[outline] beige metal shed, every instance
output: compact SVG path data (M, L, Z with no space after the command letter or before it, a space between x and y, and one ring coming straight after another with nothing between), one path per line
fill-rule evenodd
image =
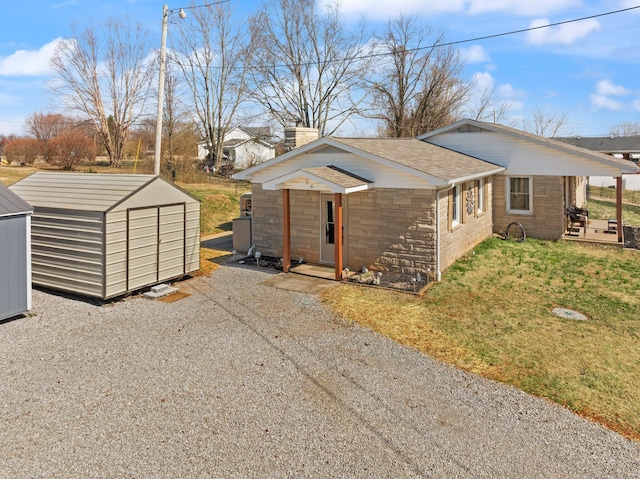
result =
M187 275L199 269L200 224L200 204L197 198L161 177L151 175L90 174L38 172L10 186L11 190L34 207L32 222L32 262L33 284L53 289L104 299L111 298L152 285Z

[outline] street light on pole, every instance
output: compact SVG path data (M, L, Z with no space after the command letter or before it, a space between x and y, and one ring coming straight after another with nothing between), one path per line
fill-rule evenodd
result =
M160 171L163 123L162 119L163 115L164 91L165 83L166 57L166 42L169 14L178 10L178 15L181 19L185 19L187 15L185 9L205 7L208 7L229 1L230 0L219 0L219 1L202 5L198 5L176 9L169 9L167 4L163 5L162 29L161 36L160 63L159 75L158 98L156 121L156 130L154 160L154 175L159 175Z
M170 11L167 4L163 5L162 29L161 38L160 61L157 111L156 120L156 130L154 160L154 175L159 175L160 171L163 123L162 119L163 115L164 92L165 82L166 58L166 40L168 24L168 20ZM182 20L187 16L184 8L179 8L179 16Z

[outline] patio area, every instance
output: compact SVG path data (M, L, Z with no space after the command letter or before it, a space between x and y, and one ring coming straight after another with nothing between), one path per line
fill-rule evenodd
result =
M617 225L616 219L588 219L585 227L585 222L576 223L569 225L566 232L563 237L563 240L596 243L609 244L623 247L624 242L618 242Z

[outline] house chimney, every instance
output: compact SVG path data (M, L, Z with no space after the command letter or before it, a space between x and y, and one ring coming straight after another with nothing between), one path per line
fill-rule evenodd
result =
M316 128L312 128L296 126L294 127L286 127L284 131L284 149L285 153L316 140L319 138L319 130Z

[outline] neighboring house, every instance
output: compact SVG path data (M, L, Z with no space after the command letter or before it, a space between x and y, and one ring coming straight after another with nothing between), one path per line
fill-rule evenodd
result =
M632 161L636 163L640 160L640 136L617 136L595 137L585 137L578 136L574 137L558 137L553 139L590 150L614 156L618 158Z
M271 136L269 127L249 127L235 126L227 132L224 138L223 148L224 158L224 163L231 168L238 170L245 169L258 164L275 157L275 146L270 140ZM204 142L198 143L198 158L205 161L207 153Z
M583 176L597 174L617 176L638 169L630 162L494 124L464 120L413 139L367 138L322 138L237 174L233 178L252 181L253 242L263 254L283 257L287 266L292 258L303 257L307 262L334 265L336 279L340 279L343 267L359 270L363 265L370 269L407 274L430 273L438 280L441 273L457 259L492 234L501 232L513 221L522 223L528 236L546 239L559 239L566 231L566 207L573 204L582 205L585 196Z
M564 137L554 138L557 140L566 143L613 156L617 158L629 160L635 163L640 162L640 136L617 136L595 137L585 137L578 136L574 137ZM612 187L616 185L615 178L608 176L594 176L589 179L589 184L594 187ZM640 176L634 176L624 175L622 182L622 189L640 189Z

